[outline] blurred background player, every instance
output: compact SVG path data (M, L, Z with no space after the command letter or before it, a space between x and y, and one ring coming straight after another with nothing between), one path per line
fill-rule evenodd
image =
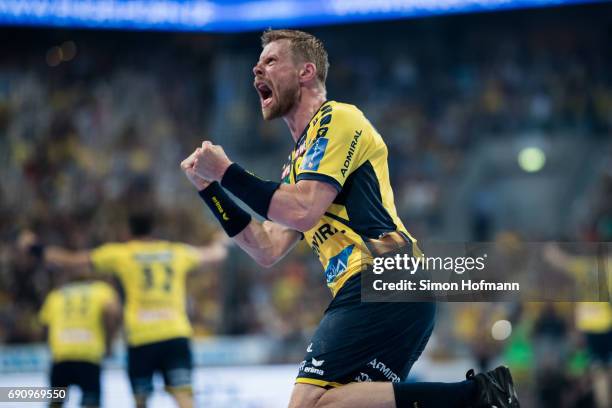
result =
M104 356L110 354L112 347L112 340L119 326L121 316L119 299L114 289L106 282L91 280L89 275L81 270L69 280L50 292L46 298L39 315L41 323L46 327L48 342L52 357L52 363L49 383L51 387L66 387L77 385L82 391L81 405L85 407L99 407L101 398L101 362ZM63 403L51 403L51 407L60 407Z
M610 392L612 385L612 303L608 302L580 302L575 305L575 325L585 343L591 363L590 372L594 400L597 408L603 408L610 407L612 403ZM598 260L596 256L579 256L568 253L556 244L548 244L544 253L546 258L554 267L565 272L570 275L580 284L588 274L593 273L603 266L605 268L612 264L612 258ZM612 282L609 274L600 274L600 289L612 294Z
M124 325L128 348L128 375L137 406L145 408L148 396L153 392L153 374L161 371L166 389L181 408L193 406L192 385L192 360L190 346L191 326L185 310L186 296L186 277L188 272L198 267L222 261L227 253L224 240L219 240L209 246L195 248L186 244L159 240L152 236L154 221L152 213L144 212L129 216L130 238L126 243L108 243L88 251L71 251L58 247L49 246L42 250L45 262L66 267L81 267L91 264L96 272L116 277L124 296Z

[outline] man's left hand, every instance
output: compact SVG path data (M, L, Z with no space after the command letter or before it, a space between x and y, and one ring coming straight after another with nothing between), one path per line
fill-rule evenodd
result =
M225 153L222 147L218 145L215 145L208 141L204 141L201 148L195 155L195 160L192 168L195 173L202 178L212 181L221 181L224 174L227 169L232 163Z

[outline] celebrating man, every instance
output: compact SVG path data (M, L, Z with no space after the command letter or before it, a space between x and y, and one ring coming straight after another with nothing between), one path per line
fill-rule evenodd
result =
M323 264L326 282L334 297L306 350L306 355L301 364L289 406L293 408L332 407L370 408L437 407L519 407L509 371L504 366L484 374L468 373L468 380L456 383L404 383L412 366L423 350L433 329L435 305L427 302L396 303L362 303L360 272L372 262L372 257L391 251L401 251L417 257L421 252L397 215L388 173L387 148L381 136L355 106L327 100L325 83L329 64L322 41L309 34L293 30L269 30L262 35L263 52L253 70L255 87L260 97L261 109L265 121L283 117L296 144L283 169L280 183L260 179L229 159L221 147L206 141L181 163L181 167L228 234L260 265L270 266L283 257L303 236ZM232 201L223 188L228 190L267 220L262 223L255 220Z

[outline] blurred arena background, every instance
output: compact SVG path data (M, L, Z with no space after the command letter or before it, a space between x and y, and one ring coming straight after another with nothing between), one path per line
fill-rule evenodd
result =
M195 17L182 26L175 21L156 26L163 17L138 25L137 15L96 21L43 18L43 14L10 15L12 5L43 2L0 1L0 213L0 385L45 385L49 358L36 314L59 273L14 250L18 234L29 227L48 242L76 249L126 239L126 214L143 206L154 210L158 217L156 236L197 244L209 243L216 226L180 170L179 163L205 138L222 143L228 154L266 178L279 179L282 164L293 145L282 122L262 122L250 72L260 53L259 35L264 27L302 26L323 40L330 54L328 97L360 106L386 140L390 151L391 178L401 218L416 238L423 241L496 241L511 247L523 241L567 241L608 242L612 240L612 5L607 2L558 6L562 1L491 2L491 6L458 9L459 15L436 8L418 18L394 2L388 2L391 20L385 21L384 6L368 14L367 2L355 2L360 9L333 17L322 5L320 21L314 4L300 21L291 11L266 21L266 12L279 4L297 8L300 2L242 2L259 9L253 22L228 19L199 27ZM331 298L314 255L304 246L270 270L261 269L234 247L227 261L188 279L188 311L194 328L195 388L198 407L284 407L310 334ZM595 407L584 329L576 321L575 304L443 303L433 338L413 374L414 378L452 380L462 376L467 368L505 363L513 369L525 407ZM104 363L104 406L132 406L124 365L125 351L121 339L117 339L113 356ZM152 407L172 406L160 386ZM507 3L520 6L530 3L543 7L491 12Z

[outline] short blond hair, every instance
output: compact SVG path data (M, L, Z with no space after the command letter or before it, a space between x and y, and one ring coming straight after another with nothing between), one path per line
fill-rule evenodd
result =
M289 40L292 52L294 57L298 58L302 61L313 63L316 67L317 71L317 78L324 87L329 66L328 55L321 40L311 34L298 30L282 29L276 30L268 29L262 34L261 38L262 48L272 42L285 39Z

